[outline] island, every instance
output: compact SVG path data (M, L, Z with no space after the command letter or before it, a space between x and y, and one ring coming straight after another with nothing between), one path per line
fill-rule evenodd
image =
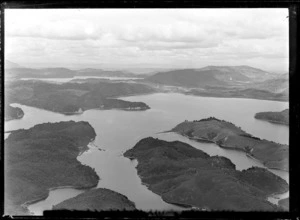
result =
M24 113L22 109L18 107L14 107L7 105L5 105L5 110L4 114L5 120L6 121L17 119L21 119L24 115Z
M143 183L153 192L161 196L163 200L169 203L187 207L191 207L202 210L235 211L270 211L281 210L276 206L265 199L273 193L285 193L289 189L287 182L266 169L255 167L240 171L236 170L234 165L228 158L217 156L210 156L204 152L193 147L185 143L179 141L169 142L149 137L141 140L131 149L125 152L124 156L131 159L137 159L138 163L137 167L137 171Z
M150 108L148 105L142 102L132 102L119 99L118 96L125 96L143 94L147 94L154 91L150 86L135 83L105 82L95 80L91 82L79 83L74 82L59 84L31 80L25 81L20 80L9 84L6 86L7 100L8 103L17 103L43 109L68 115L76 114L80 114L86 110L93 109L99 109L104 110L113 109L117 109L129 111L142 111Z
M289 125L289 109L286 109L280 112L260 112L255 114L255 118L258 119L266 121L277 124Z
M92 189L80 194L73 198L64 201L54 206L53 205L53 210L67 210L88 211L97 211L120 210L135 210L135 204L131 201L125 196L121 194L111 190L103 188L98 188L96 189Z
M212 117L193 121L185 121L179 124L174 128L170 131L189 137L191 139L202 142L210 142L214 143L223 148L242 151L246 153L250 157L258 160L263 163L267 167L273 169L277 169L287 171L289 170L289 149L288 145L285 145L266 140L261 139L253 136L247 133L240 128L229 122Z
M14 215L25 215L29 214L27 205L47 198L50 190L55 188L72 187L80 189L88 189L97 186L99 178L95 170L88 166L81 164L77 159L78 155L82 152L88 149L87 145L95 138L96 134L92 126L87 122L82 122L67 121L69 122L49 123L40 124L26 130L22 129L13 131L5 141L5 197L5 214Z

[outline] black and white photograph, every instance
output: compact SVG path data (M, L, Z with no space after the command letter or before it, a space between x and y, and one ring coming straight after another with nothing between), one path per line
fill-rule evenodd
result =
M41 216L47 210L108 211L180 212L185 211L214 212L290 212L289 159L289 67L289 8L72 8L5 8L4 13L4 83L4 132L4 215L17 216Z

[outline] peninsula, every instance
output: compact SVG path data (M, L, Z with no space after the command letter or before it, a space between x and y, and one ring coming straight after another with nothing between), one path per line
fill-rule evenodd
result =
M71 83L57 84L31 80L25 81L21 80L8 84L6 88L7 98L6 97L8 103L17 103L43 109L68 115L73 114L79 114L86 110L93 109L100 109L104 110L111 109L116 109L137 111L146 110L150 108L148 105L142 102L131 102L122 100L117 97L122 96L126 96L150 93L154 91L149 86L135 83L132 84L128 83L117 83L97 81L81 83L77 83L73 82Z
M49 123L39 124L27 130L22 129L13 131L5 141L5 213L12 215L27 215L28 211L26 207L30 203L47 198L49 193L49 189L67 186L77 188L91 188L97 185L99 178L94 169L80 163L77 159L79 153L88 149L87 144L95 138L96 134L94 130L88 122L82 122L67 121L69 122Z
M256 167L241 171L236 170L234 165L228 158L217 156L210 156L204 152L193 147L185 143L177 141L169 142L149 137L141 140L131 149L124 153L125 157L138 160L137 171L143 183L153 192L161 196L163 200L169 203L196 208L204 210L233 211L270 211L279 210L279 207L268 202L266 198L272 194L277 193L285 193L288 189L288 184L284 180L265 169Z
M258 119L266 121L273 123L287 125L289 125L289 109L286 109L280 112L260 112L255 114L255 118Z
M73 198L64 201L52 207L55 210L69 210L86 211L90 210L91 211L97 211L120 210L135 210L135 204L131 201L125 196L121 194L108 189L102 188L95 189L89 190Z
M223 148L244 151L248 156L253 157L258 160L262 162L265 166L269 168L282 170L287 171L289 170L289 149L288 145L284 145L272 142L267 140L263 140L253 136L247 133L240 128L229 122L212 117L208 118L195 121L186 121L179 124L174 128L170 131L175 132L188 137L191 139L198 141L206 141L214 143Z
M287 210L288 212L289 208L289 198L287 198L279 200L279 204L278 202L279 206L280 206L285 210Z
M23 117L24 115L24 113L22 109L18 107L14 107L7 105L5 105L5 111L4 113L5 121L13 120L15 119L19 119Z

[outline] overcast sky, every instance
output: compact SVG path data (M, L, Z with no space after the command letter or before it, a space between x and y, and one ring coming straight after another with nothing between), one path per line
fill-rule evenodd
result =
M79 9L5 9L5 58L11 61L27 67L55 67L84 68L88 67L103 68L197 68L209 65L247 65L271 71L288 72L288 55L289 51L288 40L288 9L282 9Z

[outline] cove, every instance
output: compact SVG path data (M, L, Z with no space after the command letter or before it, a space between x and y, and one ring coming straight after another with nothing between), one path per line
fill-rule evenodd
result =
M253 166L264 166L241 152L222 149L213 144L196 142L189 139L173 133L158 133L164 131L169 130L179 123L185 120L196 120L212 116L223 120L230 121L252 135L265 139L284 144L289 144L289 127L277 125L254 119L255 113L262 111L280 111L288 107L288 103L272 101L248 99L218 98L192 96L175 93L159 93L149 95L125 97L121 98L130 101L142 101L149 105L151 110L136 112L117 110L88 110L79 115L72 115L68 116L18 104L12 104L21 108L25 114L22 119L5 122L5 130L8 131L23 128L29 128L39 123L66 121L72 120L77 121L88 121L96 131L97 136L93 143L89 146L89 150L77 157L80 162L94 168L99 176L100 180L97 187L108 188L127 196L129 200L133 201L138 209L148 210L152 209L159 210L179 210L183 208L166 203L157 195L153 193L142 184L135 167L138 163L121 156L125 151L131 148L141 139L150 136L169 141L177 140L185 142L212 155L218 155L227 157L234 163L239 170L246 169ZM64 200L75 196L80 192L67 189L60 189L59 193L55 190L51 191L47 199L28 206L29 210L35 214L39 214L43 210L47 209ZM288 172L269 170L272 172L288 181ZM59 199L57 195L65 195Z

